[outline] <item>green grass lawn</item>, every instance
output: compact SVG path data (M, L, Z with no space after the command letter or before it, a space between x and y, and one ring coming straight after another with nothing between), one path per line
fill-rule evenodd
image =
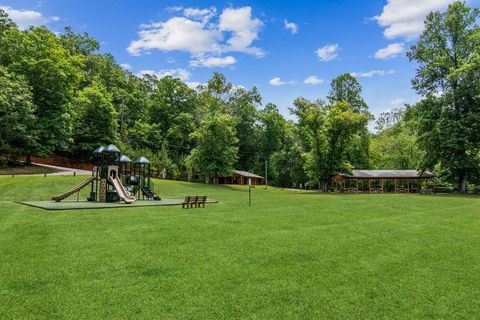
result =
M164 181L155 182L162 197L177 198L189 194L207 195L221 202L202 209L182 209L178 207L158 207L65 211L47 211L13 203L20 200L44 200L73 186L83 177L0 177L0 319L328 319L369 319L454 318L472 319L480 317L480 198L472 196L368 195L303 193L257 188L253 189L253 205L248 208L248 193L245 187L220 186Z

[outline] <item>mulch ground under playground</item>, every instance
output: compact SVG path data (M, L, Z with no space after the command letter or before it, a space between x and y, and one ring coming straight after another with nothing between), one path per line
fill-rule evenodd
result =
M91 209L118 208L144 207L149 206L181 206L184 200L182 199L164 199L160 201L144 200L138 200L133 203L129 204L121 202L114 202L110 203L100 202L76 201L64 201L60 202L48 201L22 201L19 203L26 205L43 209L48 210L68 210ZM218 203L218 200L207 200L206 202L207 204Z

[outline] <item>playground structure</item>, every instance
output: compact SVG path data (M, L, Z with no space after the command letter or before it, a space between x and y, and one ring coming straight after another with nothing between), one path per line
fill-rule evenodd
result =
M154 191L154 184L151 178L151 172L150 161L146 158L142 156L132 164L132 162L126 155L122 155L117 146L111 144L105 147L101 146L93 152L92 161L93 167L92 172L92 176L82 182L70 190L62 194L52 197L55 202L59 202L67 198L73 194L77 193L77 199L80 191L84 188L90 185L90 194L87 200L91 202L123 202L130 204L141 198L149 200L162 200Z

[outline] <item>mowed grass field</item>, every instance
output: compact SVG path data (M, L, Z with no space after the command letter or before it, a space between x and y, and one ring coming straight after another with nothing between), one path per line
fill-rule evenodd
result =
M426 319L474 319L480 317L480 198L473 196L368 195L303 193L259 188L252 189L253 206L249 207L247 187L159 181L155 184L164 198L179 198L189 194L207 195L221 202L204 208L187 210L176 207L153 207L66 211L46 211L14 203L20 200L47 200L53 195L69 189L86 177L0 177L0 319L333 319Z

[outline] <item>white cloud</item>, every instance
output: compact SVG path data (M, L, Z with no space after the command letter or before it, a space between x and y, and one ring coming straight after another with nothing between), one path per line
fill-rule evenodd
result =
M334 59L338 56L338 52L337 52L339 47L338 44L332 44L324 46L318 49L317 49L316 53L320 61L324 61L324 62L333 60Z
M189 81L185 82L189 88L194 89L194 90L199 89L200 86L206 85L205 83L192 81L193 82L187 82Z
M394 58L403 53L404 49L404 44L402 43L392 43L394 44L389 44L387 47L380 49L375 53L374 58L384 60Z
M185 69L179 68L177 69L169 69L157 71L151 70L141 70L138 75L142 76L148 74L156 76L159 78L164 78L162 77L170 76L176 78L177 78L183 81L187 81L191 77L191 73L187 70Z
M132 66L131 65L127 63L122 63L124 64L120 64L120 68L121 67L126 70L132 70Z
M140 39L131 42L127 50L131 55L139 55L143 51L150 51L154 49L165 51L172 51L174 50L190 52L192 54L202 54L212 52L218 52L222 49L218 42L222 39L222 34L217 30L209 28L202 22L193 21L183 17L175 17L163 22L155 23L142 26L142 29L139 34Z
M322 79L318 79L318 77L316 76L309 76L303 81L305 84L318 85L324 83L324 80Z
M273 86L280 86L289 84L292 85L296 84L296 82L295 80L285 81L280 78L280 77L276 77L269 80L269 84Z
M353 72L350 74L354 77L359 78L370 78L376 76L382 76L394 74L396 72L393 70L371 70L373 71L359 72Z
M373 17L379 25L385 28L384 32L384 36L389 39L401 37L409 39L417 37L424 30L424 20L427 14L432 11L443 10L454 0L388 0L388 3L383 8L382 13L378 16Z
M284 81L279 77L274 77L276 78L272 78L269 82L269 84L275 86L279 86L287 84L288 83Z
M216 15L216 9L215 7L211 7L207 9L191 8L185 8L184 7L183 12L186 17L192 18L192 19L201 21L204 23L206 23L212 18Z
M166 7L164 10L168 12L176 12L183 11L183 6L168 6L170 7Z
M236 59L232 56L227 56L223 57L196 57L192 60L190 61L190 65L193 67L209 67L207 68L216 67L224 67L232 65L236 63Z
M298 32L298 25L292 22L288 22L288 21L286 18L284 21L284 27L288 30L293 34L299 33Z
M390 100L390 105L393 107L403 107L406 102L406 100L402 98L399 98L395 99L391 101Z
M252 18L251 7L236 8L228 8L224 10L220 16L219 25L219 30L233 33L227 41L227 46L226 51L235 51L248 53L260 57L265 55L263 50L255 47L251 47L252 42L258 38L258 33L263 23L258 18Z
M131 55L140 55L154 50L169 51L182 51L190 53L192 58L191 65L208 67L232 65L237 61L233 56L220 57L224 54L231 52L241 52L260 57L264 56L265 52L260 48L251 45L258 37L262 24L259 19L252 17L252 8L247 6L240 8L226 8L217 19L213 20L217 12L215 6L207 9L175 7L166 8L170 12L181 12L184 16L176 16L165 21L141 25L138 39L131 42L127 50Z
M43 16L41 12L31 10L19 9L15 9L11 7L7 6L0 6L0 9L3 9L8 15L11 20L17 24L20 29L26 29L30 26L39 26L44 25L50 22L57 22L61 19L58 16L48 17Z

